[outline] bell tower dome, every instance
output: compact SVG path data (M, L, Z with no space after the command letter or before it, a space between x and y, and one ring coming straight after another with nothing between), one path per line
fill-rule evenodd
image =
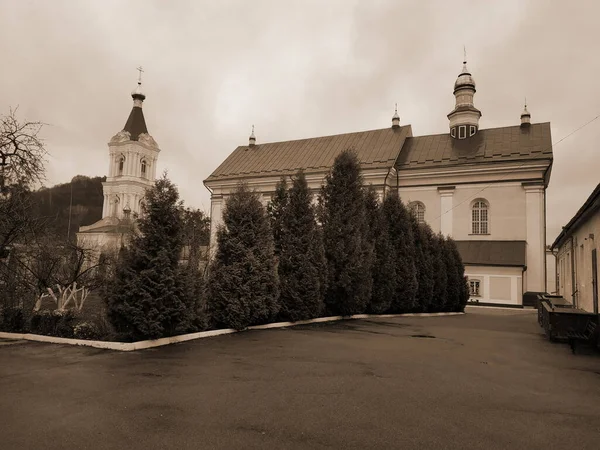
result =
M482 114L474 105L474 95L476 91L475 81L467 67L466 56L466 52L462 70L455 83L453 92L456 101L455 108L447 116L449 120L450 136L455 139L466 139L474 135L478 132L479 124L479 119Z

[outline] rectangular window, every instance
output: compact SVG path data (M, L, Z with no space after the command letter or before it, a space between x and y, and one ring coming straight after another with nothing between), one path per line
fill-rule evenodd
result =
M466 126L459 126L459 139L462 139L466 138Z
M471 296L480 296L480 281L478 280L469 280L469 288L470 292L469 292Z
M456 128L453 127L451 130L451 137L456 138Z
M468 135L473 136L475 134L476 130L475 126L470 126L470 134Z

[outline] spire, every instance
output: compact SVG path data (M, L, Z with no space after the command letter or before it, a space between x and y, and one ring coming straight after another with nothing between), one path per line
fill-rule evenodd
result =
M249 145L250 147L254 146L256 142L256 138L254 134L254 125L252 125L252 130L251 134L249 138Z
M531 116L528 110L527 109L527 102L525 97L524 109L521 115L521 127L526 127L530 125L530 120Z
M400 126L400 118L397 111L397 102L395 105L395 112L392 118L392 128L399 128Z
M453 138L460 139L465 139L476 134L479 126L478 122L482 114L474 105L473 97L476 92L476 88L475 81L472 76L467 67L466 48L464 48L463 67L454 85L453 93L456 101L455 108L447 116L450 122L450 133Z
M123 131L130 133L130 139L134 141L138 140L140 134L144 133L148 134L148 132L142 109L142 104L146 97L143 93L141 87L141 78L143 70L141 66L137 68L139 73L136 90L132 91L131 96L133 99L133 107L125 125Z

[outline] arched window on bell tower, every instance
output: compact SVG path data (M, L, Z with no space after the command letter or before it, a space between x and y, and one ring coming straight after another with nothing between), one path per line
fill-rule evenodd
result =
M123 175L124 166L125 160L125 156L123 155L122 154L119 158L118 173L119 175Z
M143 178L147 178L147 163L145 159L142 159L141 162L141 175Z

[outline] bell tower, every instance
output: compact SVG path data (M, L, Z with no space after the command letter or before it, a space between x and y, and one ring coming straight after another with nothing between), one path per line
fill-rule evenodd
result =
M129 219L130 214L133 218L141 213L141 202L146 189L153 185L156 177L156 164L160 150L156 142L148 132L142 108L145 97L141 87L142 83L141 78L143 70L140 66L137 86L131 95L133 102L133 106L123 129L113 137L108 144L109 150L109 167L107 179L103 184L104 201L103 206L102 218Z

